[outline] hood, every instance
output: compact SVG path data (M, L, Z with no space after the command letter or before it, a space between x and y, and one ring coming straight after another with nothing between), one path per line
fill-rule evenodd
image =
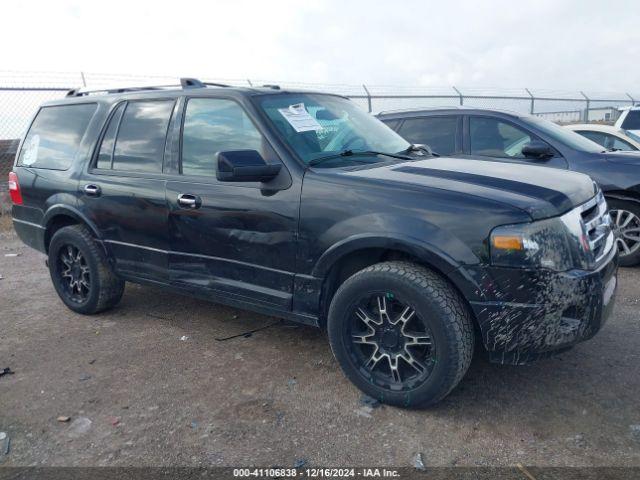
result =
M527 212L534 219L542 219L561 215L592 198L596 192L595 184L587 175L553 168L478 160L459 159L447 157L436 157L414 162L376 167L352 171L348 174L375 179L456 192L489 199L516 207Z
M640 152L620 151L615 151L611 152L604 152L600 154L608 161L615 163L619 163L631 165L640 165Z

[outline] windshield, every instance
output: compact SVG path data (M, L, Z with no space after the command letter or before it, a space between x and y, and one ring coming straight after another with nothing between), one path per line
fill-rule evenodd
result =
M564 144L572 148L583 152L594 153L602 152L603 148L602 146L573 131L562 127L550 121L531 116L529 117L521 117L523 121L540 130L559 142Z
M355 163L372 163L382 161L378 156L355 155L339 156L348 150L354 153L372 151L396 154L408 149L411 145L383 123L345 98L325 94L303 93L277 94L258 97L258 104L286 142L307 165L317 159L336 155L335 159L322 163L322 166L332 167L348 165Z

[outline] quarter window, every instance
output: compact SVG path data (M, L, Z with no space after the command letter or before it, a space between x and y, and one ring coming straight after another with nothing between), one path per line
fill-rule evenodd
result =
M438 117L414 118L405 120L399 131L400 135L410 142L416 144L426 144L436 153L442 155L450 155L455 153L460 150L457 143L459 128L458 116L440 116Z
M174 104L173 100L163 100L159 101L133 101L126 104L116 139L112 165L114 170L120 170L158 173L162 172L163 157L167 130Z
M470 117L470 148L471 154L494 157L502 157L524 159L525 157L522 153L522 147L532 140L531 136L524 131L510 124L493 118L477 117Z
M97 104L83 104L44 107L40 109L23 143L18 160L18 165L47 169L64 170L69 168L79 150L81 142L90 121L96 110Z
M187 103L183 128L182 151L182 173L186 175L197 175L216 176L215 157L218 152L233 150L262 150L262 139L261 135L240 105L230 100L207 98L192 98Z

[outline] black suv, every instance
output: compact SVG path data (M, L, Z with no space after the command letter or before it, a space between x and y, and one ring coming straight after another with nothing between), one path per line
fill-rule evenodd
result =
M525 163L570 170L587 174L593 178L604 192L609 205L620 256L620 265L631 266L640 264L640 153L608 150L578 134L539 117L507 111L456 107L380 113L378 117L411 142L426 144L435 152L442 155L521 164Z
M333 352L347 376L362 390L385 403L406 406L433 403L445 397L464 375L471 361L476 335L499 363L524 363L594 336L610 313L616 286L617 252L603 197L589 176L522 165L506 169L489 163L436 157L410 143L345 98L334 95L266 88L235 88L205 85L193 79L183 79L181 88L120 89L101 92L71 91L66 98L41 106L21 144L10 180L15 230L25 243L47 254L51 279L62 301L74 311L91 315L116 305L123 293L125 281L163 286L184 293L327 329Z

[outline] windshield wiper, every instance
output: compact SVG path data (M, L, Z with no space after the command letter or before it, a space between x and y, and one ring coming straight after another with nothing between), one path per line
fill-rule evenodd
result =
M308 165L311 166L315 166L325 162L326 161L341 157L347 157L359 155L379 155L406 160L413 160L412 158L401 154L383 152L370 150L364 151L355 151L348 149L336 154L328 155L311 160Z
M440 155L435 152L433 152L429 146L424 144L410 144L408 148L403 151L403 153L422 152L427 153L427 154L432 156L439 157Z

